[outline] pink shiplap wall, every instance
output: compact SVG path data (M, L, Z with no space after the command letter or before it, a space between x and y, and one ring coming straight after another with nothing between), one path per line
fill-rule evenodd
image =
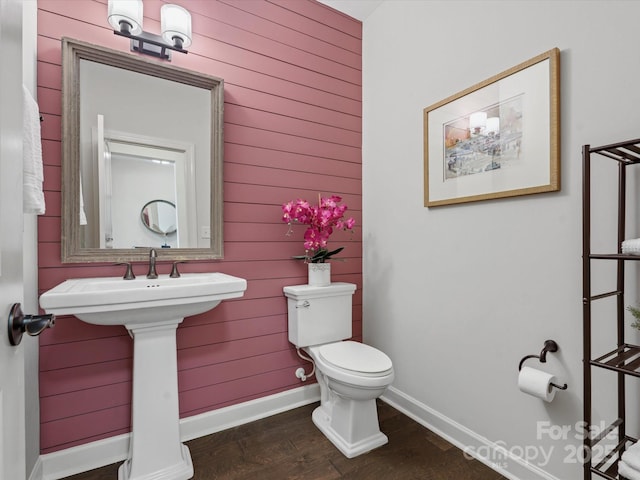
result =
M306 266L289 258L302 252L302 227L296 227L294 237L286 237L287 226L281 222L280 204L295 198L315 199L317 192L341 194L359 225L361 217L361 23L312 0L174 0L192 12L194 39L189 55L173 54L173 65L225 78L224 242L226 255L223 261L192 262L182 267L185 272L220 271L248 279L248 290L242 299L224 302L211 312L184 320L177 333L181 417L190 416L301 386L293 372L301 363L287 339L286 302L281 289L286 285L306 283ZM92 326L66 316L40 338L41 449L43 454L130 431L132 342L124 328ZM107 0L38 0L38 97L44 120L42 125L47 213L39 219L39 291L47 290L67 278L120 275L122 267L100 264L60 264L61 118L61 37L66 36L127 52L128 40L113 35L106 21ZM333 280L357 283L358 287L354 300L354 338L361 339L362 232L358 225L353 236L343 232L333 236L331 246L345 246L344 262L333 262ZM161 0L144 0L145 30L158 33ZM159 273L168 273L169 264L160 264ZM146 266L141 263L134 270L142 275Z

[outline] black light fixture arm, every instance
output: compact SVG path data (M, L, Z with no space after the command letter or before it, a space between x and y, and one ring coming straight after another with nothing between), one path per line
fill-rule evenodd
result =
M124 20L120 20L119 22L120 30L121 34L125 36L131 36L131 29L133 29L133 26L128 22Z
M131 39L131 50L150 55L164 59L170 59L170 53L166 50L171 50L186 54L189 52L182 48L182 39L178 37L173 37L174 45L171 45L165 42L162 36L143 31L143 32L137 35L130 34L132 26L127 21L120 21L120 30L114 30L115 35L127 37Z

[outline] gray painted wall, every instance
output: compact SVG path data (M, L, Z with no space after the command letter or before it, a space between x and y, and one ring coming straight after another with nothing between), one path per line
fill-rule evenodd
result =
M490 445L503 445L514 457L487 459L519 478L580 479L583 472L575 454L581 443L578 423L582 416L582 381L581 146L587 143L596 146L640 137L640 90L636 84L640 71L640 49L635 35L640 1L452 1L386 0L364 20L363 65L364 310L363 339L391 356L397 373L392 392L442 422L444 432L463 447L470 437ZM433 208L423 208L423 109L554 47L561 49L561 115L562 191L554 193ZM539 353L546 338L554 338L562 349L543 367L570 385L550 405L518 391L517 364L525 354ZM611 374L597 378L596 418L614 419ZM596 213L606 220L593 243L616 249L604 233L613 232L615 216L597 201ZM615 196L613 176L597 169L597 196L609 207ZM603 353L613 348L613 324L595 329L596 351ZM610 270L599 269L596 290L615 280ZM553 426L568 427L567 434L556 439L546 428ZM637 268L630 265L628 292L634 292ZM638 223L632 210L628 227L637 235ZM638 343L638 332L629 330L628 341ZM629 433L637 434L637 418L633 418ZM639 198L636 192L627 200L632 208ZM547 462L542 459L540 448L552 453ZM531 461L528 467L515 457Z

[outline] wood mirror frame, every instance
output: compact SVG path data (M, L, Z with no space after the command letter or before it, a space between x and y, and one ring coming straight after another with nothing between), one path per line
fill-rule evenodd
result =
M80 213L80 60L87 60L209 90L211 94L211 150L210 168L211 174L210 197L210 248L182 248L158 249L159 257L171 260L221 259L223 254L223 136L224 83L222 79L150 60L140 56L124 53L64 37L62 43L62 174L61 257L63 263L142 261L149 255L147 249L121 249L85 248L81 246Z

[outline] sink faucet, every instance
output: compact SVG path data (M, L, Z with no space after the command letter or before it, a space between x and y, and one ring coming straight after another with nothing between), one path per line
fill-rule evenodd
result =
M146 277L149 279L157 279L158 277L156 270L156 263L157 253L155 249L151 247L149 254L149 269L148 273Z

